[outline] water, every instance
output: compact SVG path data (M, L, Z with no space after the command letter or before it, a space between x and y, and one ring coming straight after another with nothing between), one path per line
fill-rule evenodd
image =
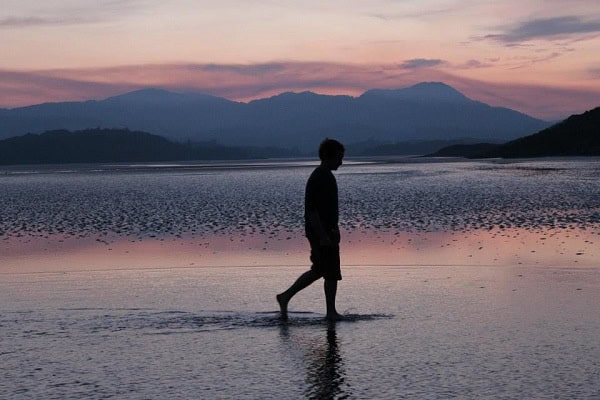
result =
M251 398L320 398L324 392L352 398L592 398L598 397L600 311L597 306L598 270L537 267L346 267L338 298L339 308L351 319L331 325L324 321L322 285L312 286L292 301L289 324L278 321L273 293L289 284L302 270L298 268L226 268L77 272L62 274L5 274L0 285L2 370L0 381L4 398Z
M249 168L235 165L227 168L202 165L143 169L135 165L132 170L111 166L95 170L85 169L7 169L1 178L3 212L0 221L0 233L7 237L61 235L80 237L111 235L136 238L163 236L231 234L302 234L304 184L312 168L304 163L284 163L270 167L259 164ZM600 223L600 184L600 161L535 161L514 163L471 162L465 163L429 163L353 164L344 166L336 173L340 190L341 226L349 231L360 229L382 232L433 231L519 227L525 229L583 227Z
M548 160L510 163L487 162L350 164L337 172L341 203L343 277L338 294L338 308L348 319L331 325L324 320L323 286L318 283L301 292L290 304L290 322L278 321L274 297L307 268L307 245L302 235L302 193L311 165L290 162L253 166L249 169L224 165L28 167L5 168L0 176L2 211L0 219L0 399L107 398L147 399L152 398L599 398L600 351L599 265L600 161Z

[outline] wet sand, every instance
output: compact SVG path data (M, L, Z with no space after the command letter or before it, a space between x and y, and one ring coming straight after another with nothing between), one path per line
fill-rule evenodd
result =
M215 235L211 237L150 238L139 240L112 238L100 241L90 238L31 238L0 243L3 254L3 261L0 273L56 272L129 269L261 266L309 266L308 242L301 236L283 237ZM499 266L600 267L600 235L592 230L577 229L553 230L498 229L458 232L378 233L342 232L341 262L345 267L360 266Z

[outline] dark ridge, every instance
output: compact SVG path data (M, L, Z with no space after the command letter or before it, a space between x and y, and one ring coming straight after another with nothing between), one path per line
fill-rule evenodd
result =
M532 135L526 136L500 145L485 143L454 145L442 148L438 151L427 155L433 157L497 158L526 158L572 156L600 156L600 106L581 114L572 116L561 122Z
M464 145L474 143L478 143L477 139L467 138L451 140L418 140L386 143L372 140L351 143L346 146L346 154L353 156L384 156L407 155L423 155L435 152L443 148L453 145Z
M482 143L478 143L474 144L460 144L448 146L441 149L436 152L427 155L427 157L464 157L469 158L476 157L481 154L492 151L497 148L501 146L500 144Z
M189 142L185 144L170 141L160 136L138 131L130 131L126 129L90 129L80 131L56 130L38 134L28 134L0 141L0 164L6 165L13 164L95 163L110 162L140 162L242 159L298 156L294 151L270 147L265 148L224 146L213 142L195 143Z
M546 157L553 156L600 156L600 106L581 114L571 116L565 120L551 127L534 134L507 143L495 149L481 153L478 157L485 158L495 157L512 158Z

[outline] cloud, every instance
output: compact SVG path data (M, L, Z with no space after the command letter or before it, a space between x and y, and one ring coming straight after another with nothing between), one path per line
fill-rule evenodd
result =
M433 67L441 65L445 63L443 60L437 59L424 59L418 58L420 59L415 59L407 60L400 65L401 68L408 69L413 69Z
M76 25L98 23L119 19L132 13L137 12L149 6L148 0L113 0L97 1L81 0L76 7L66 7L62 8L54 7L50 9L41 9L33 11L36 15L14 16L8 16L0 19L0 29L5 28L28 28L35 27Z
M77 17L66 17L62 18L58 17L9 17L0 19L0 28L17 28L39 26L67 25L80 24L95 22L95 20L91 18Z
M16 106L36 104L52 101L79 101L108 96L116 93L120 93L138 88L137 86L125 83L113 83L96 80L82 80L67 76L56 76L43 72L25 72L0 70L0 106Z
M443 7L424 7L422 3L417 2L418 6L414 9L397 12L386 11L368 14L370 17L385 21L392 21L404 19L422 19L432 17L454 15L469 9L478 5L478 2L469 2L462 1Z
M592 78L593 79L600 79L600 67L598 68L590 68L588 71L588 76Z
M522 22L512 26L504 27L502 33L486 35L484 38L493 40L508 44L516 44L532 40L539 39L552 40L584 35L591 35L596 36L600 34L600 19L593 19L587 20L577 16L565 16L553 18L538 19Z
M208 64L198 65L197 68L209 72L227 72L236 73L244 75L259 75L273 73L284 70L286 66L282 63L263 63L261 64L246 65L242 64Z
M303 91L308 90L324 94L340 94L357 96L370 89L377 88L401 88L425 81L442 81L456 88L471 98L497 106L509 107L540 118L555 119L598 106L600 102L600 91L536 85L521 85L492 83L463 78L435 68L406 68L397 64L352 64L317 62L274 62L254 64L196 64L192 63L172 64L137 65L89 69L72 69L37 71L14 71L0 70L0 107L14 107L53 101L78 101L103 98L147 87L157 87L180 92L196 91L223 97L233 100L244 101L271 96L286 91ZM473 68L479 67L478 62L466 62Z
M478 60L472 59L460 64L454 65L453 67L457 69L474 69L487 68L493 66L491 62L489 62L485 63Z

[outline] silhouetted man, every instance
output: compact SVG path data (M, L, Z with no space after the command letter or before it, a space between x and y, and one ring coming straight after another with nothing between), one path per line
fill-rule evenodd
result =
M336 180L331 171L336 170L341 166L345 148L340 142L332 139L325 139L319 146L319 156L321 163L313 172L307 181L305 195L305 232L311 248L311 269L300 276L290 288L276 297L280 307L282 319L287 319L287 304L294 295L323 276L327 313L327 319L332 320L341 319L341 315L336 312L335 302L337 287L337 281L341 280L339 248L340 236L338 224L338 193Z

